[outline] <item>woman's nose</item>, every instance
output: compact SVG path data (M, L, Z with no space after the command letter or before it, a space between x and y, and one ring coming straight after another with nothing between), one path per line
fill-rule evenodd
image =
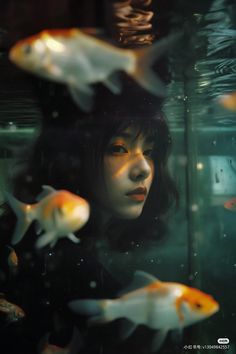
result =
M147 178L150 174L152 169L149 162L146 159L142 154L141 154L134 156L130 170L130 178L135 181L143 180Z

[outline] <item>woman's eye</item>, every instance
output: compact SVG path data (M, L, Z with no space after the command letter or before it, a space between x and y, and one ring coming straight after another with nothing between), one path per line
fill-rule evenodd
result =
M153 156L153 149L152 148L150 149L145 150L143 154L147 157L152 158Z
M117 144L110 146L109 151L112 154L120 154L127 153L127 149L122 145Z

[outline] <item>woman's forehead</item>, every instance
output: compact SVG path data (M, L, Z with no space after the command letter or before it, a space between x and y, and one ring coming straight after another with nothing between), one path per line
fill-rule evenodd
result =
M148 131L145 129L140 128L140 127L129 126L125 128L118 131L113 137L113 138L120 137L131 140L141 139L148 142L153 142L155 139L153 132Z

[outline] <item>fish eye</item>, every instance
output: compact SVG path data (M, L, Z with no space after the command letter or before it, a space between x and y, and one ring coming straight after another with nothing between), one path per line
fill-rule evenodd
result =
M200 309L201 308L204 306L200 303L198 302L196 302L195 305L195 307Z
M32 49L31 45L27 44L25 44L23 48L24 55L25 54L27 55L31 53Z

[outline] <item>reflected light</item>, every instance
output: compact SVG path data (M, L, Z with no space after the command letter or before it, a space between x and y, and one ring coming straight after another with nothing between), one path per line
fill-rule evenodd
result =
M154 14L153 12L146 9L152 2L152 0L134 0L120 1L121 0L114 2L113 6L117 29L118 41L127 46L132 45L148 45L152 43L154 39L155 35L151 32L152 28L152 23L150 22ZM144 7L145 9L141 8Z
M129 166L135 164L140 160L140 156L139 155L132 157L132 161L130 160L122 164L122 165L116 172L113 176L114 179L118 178L124 173L127 168L129 168Z
M198 164L197 162L196 168L197 166L197 170L202 170L204 167L203 163L199 162Z
M44 34L46 40L46 44L48 48L56 52L61 52L65 51L65 46L61 43L53 38L49 35L48 34Z

